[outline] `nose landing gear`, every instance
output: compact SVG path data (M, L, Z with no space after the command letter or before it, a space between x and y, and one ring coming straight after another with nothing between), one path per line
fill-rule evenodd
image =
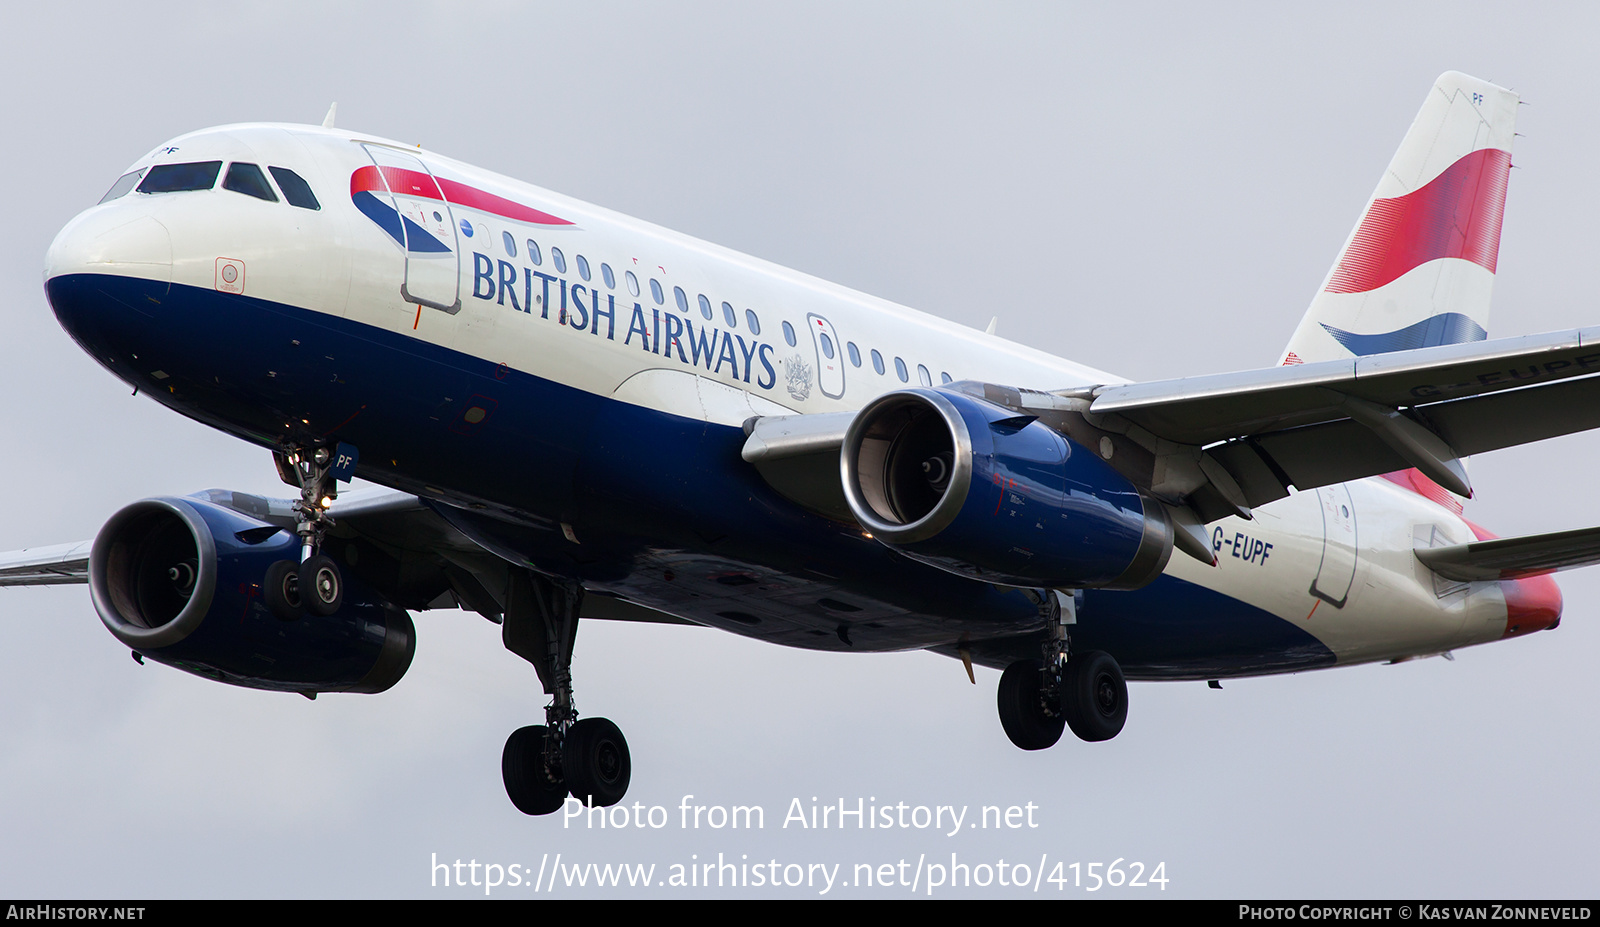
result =
M288 560L278 561L269 567L263 581L264 600L271 611L282 621L298 620L306 611L325 618L338 612L343 602L344 581L337 562L320 551L325 533L334 524L327 512L337 494L337 483L330 464L333 456L327 448L294 447L274 454L280 477L300 489L300 499L295 502L296 533L302 540L301 560L298 564Z

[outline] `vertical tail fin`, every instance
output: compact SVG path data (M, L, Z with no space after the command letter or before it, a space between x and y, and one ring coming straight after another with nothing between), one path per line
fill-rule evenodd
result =
M1486 339L1519 95L1455 71L1438 78L1328 275L1279 360L1283 365Z

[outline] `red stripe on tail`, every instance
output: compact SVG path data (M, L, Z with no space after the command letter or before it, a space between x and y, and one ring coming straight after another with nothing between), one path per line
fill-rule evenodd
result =
M1509 152L1487 147L1464 156L1423 187L1399 197L1377 199L1371 204L1327 285L1326 293L1364 293L1385 285L1424 263L1445 258L1461 258L1495 272L1511 158Z

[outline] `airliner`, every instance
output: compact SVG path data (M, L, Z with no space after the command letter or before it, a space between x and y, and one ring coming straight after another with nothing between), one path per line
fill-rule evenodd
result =
M907 308L398 142L322 125L239 124L184 134L139 157L53 240L45 260L44 292L61 326L94 359L143 396L267 450L290 493L283 500L224 490L138 500L110 517L93 541L0 554L0 585L87 583L97 615L133 656L233 685L286 693L384 692L404 676L416 650L411 611L457 607L499 624L506 648L531 663L549 702L543 720L511 732L500 754L506 794L524 814L550 814L571 797L603 807L622 800L633 774L626 738L612 721L580 712L571 664L579 624L592 619L694 624L794 647L844 652L926 650L1002 671L996 697L1002 728L1020 749L1048 749L1067 731L1090 743L1116 737L1128 716L1127 680L1219 680L1428 656L1557 627L1562 600L1550 572L1600 561L1600 528L1500 539L1463 518L1470 455L1600 426L1600 328L1487 339L1518 95L1454 71L1439 78L1276 364L1248 371L1139 383Z

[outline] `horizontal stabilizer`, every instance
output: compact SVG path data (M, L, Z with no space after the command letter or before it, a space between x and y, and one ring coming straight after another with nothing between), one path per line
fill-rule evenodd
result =
M1415 554L1428 568L1447 579L1465 582L1516 579L1600 563L1600 526L1554 533L1485 540L1452 546L1416 550Z

